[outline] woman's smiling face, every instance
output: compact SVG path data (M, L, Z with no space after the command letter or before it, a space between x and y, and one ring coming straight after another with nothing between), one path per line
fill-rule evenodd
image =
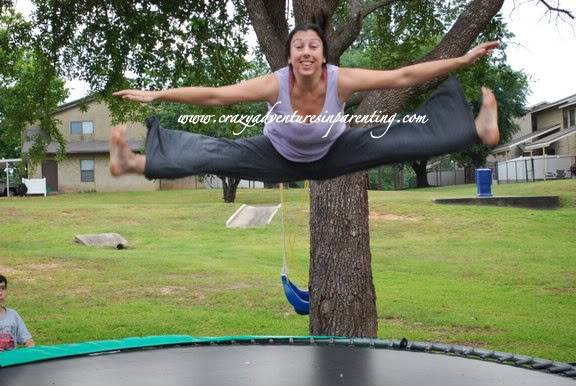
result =
M301 75L308 76L313 74L322 70L322 66L326 60L323 53L323 46L322 41L318 35L314 30L308 30L304 31L298 31L293 36L290 45L290 55L287 62L292 65L293 71Z

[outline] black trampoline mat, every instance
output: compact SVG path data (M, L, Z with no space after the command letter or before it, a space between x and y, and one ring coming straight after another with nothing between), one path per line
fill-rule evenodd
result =
M401 385L454 386L477 385L487 386L506 385L526 385L543 386L576 385L571 378L491 362L438 354L380 349L333 346L245 345L224 346L192 346L120 352L39 362L0 369L0 386L73 386L158 385L167 386L256 385L325 386L344 385Z

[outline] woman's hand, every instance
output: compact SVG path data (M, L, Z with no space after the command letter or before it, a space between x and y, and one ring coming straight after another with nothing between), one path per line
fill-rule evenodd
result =
M499 41L492 41L483 43L471 49L468 53L463 56L464 62L465 60L466 65L470 65L475 63L478 59L485 55L490 55L492 51L499 46Z
M126 90L121 90L113 93L112 95L120 97L125 100L129 100L131 101L147 103L152 102L158 99L159 93L156 91L148 91L142 90L128 89Z

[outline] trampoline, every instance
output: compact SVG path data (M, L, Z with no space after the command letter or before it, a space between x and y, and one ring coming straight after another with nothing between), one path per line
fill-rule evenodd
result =
M204 385L307 385L425 385L539 385L575 385L576 367L567 364L512 354L460 346L392 340L356 339L332 337L241 337L199 338L187 336L159 336L54 346L45 346L0 353L0 386L52 385L56 386L129 385Z

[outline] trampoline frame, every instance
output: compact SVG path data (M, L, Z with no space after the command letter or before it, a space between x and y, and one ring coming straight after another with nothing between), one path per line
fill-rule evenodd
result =
M404 338L400 340L387 340L363 338L353 338L330 336L234 336L212 337L196 337L185 335L168 335L164 336L135 337L118 340L109 340L88 342L76 344L66 344L19 349L0 353L0 368L23 365L31 363L57 359L148 349L154 349L183 346L236 345L309 345L324 346L329 345L362 348L412 351L461 357L471 359L486 361L563 376L576 379L576 367L570 364L521 355L464 346L425 342L410 342Z

